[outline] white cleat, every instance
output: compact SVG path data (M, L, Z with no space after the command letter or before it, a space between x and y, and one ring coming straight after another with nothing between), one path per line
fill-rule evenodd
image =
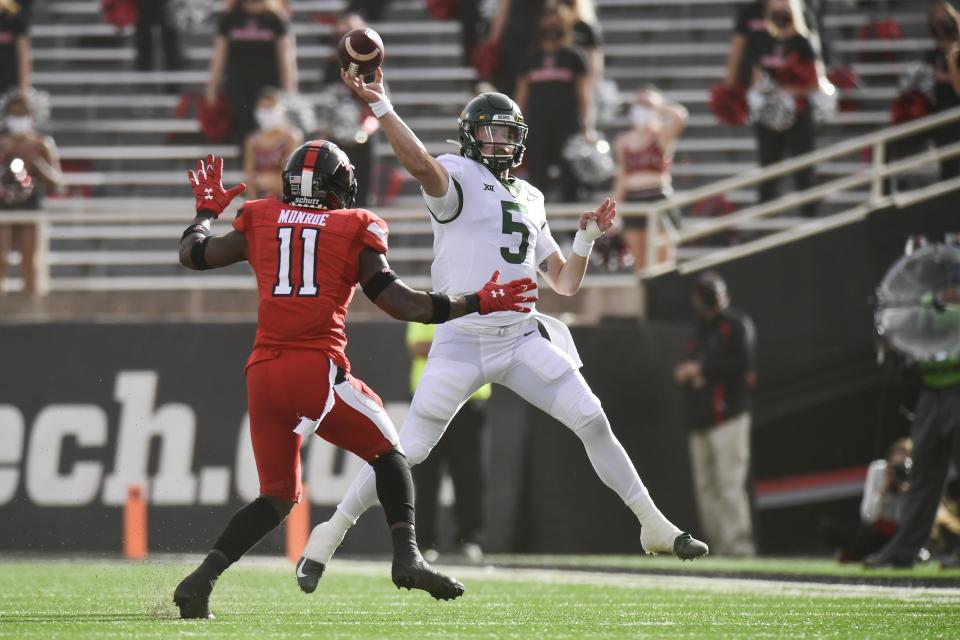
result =
M641 531L641 545L647 554L674 553L674 545L675 541L683 532L665 520L660 523L650 523L642 526Z

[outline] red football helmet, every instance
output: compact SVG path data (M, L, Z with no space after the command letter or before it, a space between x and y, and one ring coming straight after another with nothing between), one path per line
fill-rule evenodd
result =
M334 143L323 140L313 140L305 143L291 154L282 173L283 187L283 202L299 206L327 209L331 210L352 208L357 190L353 167L347 155Z

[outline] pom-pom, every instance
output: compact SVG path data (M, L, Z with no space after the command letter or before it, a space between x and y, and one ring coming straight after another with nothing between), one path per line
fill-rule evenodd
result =
M741 126L746 124L748 115L748 107L746 99L746 93L742 87L738 85L732 88L728 87L722 82L716 84L711 88L708 107L720 123L730 126Z

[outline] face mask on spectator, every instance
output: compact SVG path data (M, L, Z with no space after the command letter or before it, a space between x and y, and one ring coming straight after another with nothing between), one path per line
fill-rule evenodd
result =
M33 122L33 118L29 116L11 116L6 116L6 127L9 132L13 134L25 134L33 131L34 124Z
M283 107L279 106L263 109L263 108L255 110L255 117L260 129L267 130L275 128L283 122L285 113Z
M793 17L790 12L782 11L777 11L770 14L770 19L774 26L775 26L779 29L784 29L790 26L793 22Z
M634 105L630 111L630 117L631 121L635 127L640 127L648 125L653 120L653 111L650 107L642 105Z

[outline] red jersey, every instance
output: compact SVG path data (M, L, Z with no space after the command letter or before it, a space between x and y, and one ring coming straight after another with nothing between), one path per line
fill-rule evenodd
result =
M387 253L387 223L371 212L363 209L327 210L292 206L275 200L255 200L245 203L233 223L234 228L245 235L248 247L248 260L254 270L259 291L258 324L253 350L247 364L275 357L277 348L290 347L316 349L324 352L341 368L349 371L349 363L344 353L347 342L344 329L345 316L359 279L359 255L366 247L380 253Z
M643 147L638 149L626 148L624 154L624 159L627 173L652 173L665 174L670 172L672 162L665 156L663 150L655 141L651 140L648 144Z

